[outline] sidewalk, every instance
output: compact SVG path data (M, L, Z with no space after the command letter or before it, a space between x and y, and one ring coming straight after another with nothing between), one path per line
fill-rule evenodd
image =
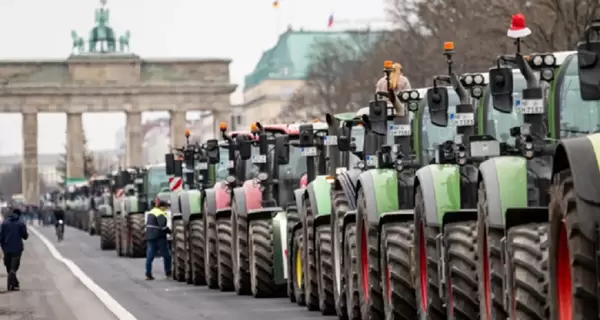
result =
M25 251L22 258L21 267L18 274L21 286L21 292L6 292L6 273L2 263L0 270L0 320L80 320L111 320L115 318L96 297L93 293L88 290L70 271L64 264L56 260L50 253L42 241L30 231L30 237L25 244Z

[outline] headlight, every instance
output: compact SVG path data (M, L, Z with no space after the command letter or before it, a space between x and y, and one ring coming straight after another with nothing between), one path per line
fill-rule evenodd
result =
M414 112L418 110L418 103L414 102L410 102L408 105L408 107L409 111L410 111Z
M474 98L481 98L483 94L483 91L481 87L477 86L475 87L473 87L471 91Z
M467 85L471 85L473 82L473 76L469 75L468 75L464 77L464 83Z
M552 81L554 74L553 70L551 69L543 69L541 73L541 78L546 81Z
M365 163L361 161L357 163L357 168L363 170L365 167Z
M542 65L544 61L544 58L542 56L538 55L534 57L532 61L534 66L538 66L538 67Z
M410 94L410 98L414 100L417 100L419 97L419 92L417 91L412 91Z
M480 74L474 76L474 80L475 84L479 85L483 84L484 80L484 77Z
M402 97L401 95L402 100L406 101L409 100L410 96L410 93L409 92L406 92L402 93Z
M554 66L556 62L556 61L555 57L551 54L544 56L544 64L547 66Z
M258 172L257 178L258 180L262 182L262 181L266 181L268 178L268 174L264 172L260 172L259 174Z
M397 159L399 160L396 160L395 165L395 169L398 171L402 171L403 167L403 161L401 159Z
M235 176L229 175L228 177L227 175L226 182L229 184L234 184L237 180Z

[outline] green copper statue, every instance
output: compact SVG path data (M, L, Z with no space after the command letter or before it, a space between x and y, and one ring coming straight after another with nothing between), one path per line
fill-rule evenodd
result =
M126 31L123 35L117 38L113 29L109 25L109 9L106 8L107 0L101 0L101 7L95 10L95 25L91 31L88 41L88 51L91 53L113 53L117 52L117 39L119 46L119 52L125 52L129 51L130 32ZM72 37L73 43L72 52L81 54L85 52L85 40L79 36L75 31L72 31Z

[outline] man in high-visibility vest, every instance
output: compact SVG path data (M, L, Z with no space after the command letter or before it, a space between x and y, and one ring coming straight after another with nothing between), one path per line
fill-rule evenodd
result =
M155 256L158 251L162 254L165 273L167 277L171 276L171 254L167 244L167 234L171 233L171 231L167 224L167 219L168 219L166 211L169 206L167 201L157 199L155 207L151 210L149 212L147 216L146 227L147 252L146 255L146 280L154 280L152 273L152 264Z

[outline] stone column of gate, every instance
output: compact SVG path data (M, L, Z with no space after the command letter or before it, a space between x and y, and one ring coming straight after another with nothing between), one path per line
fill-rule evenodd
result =
M187 124L186 119L186 111L170 111L170 144L171 148L181 148L185 143L185 132Z
M84 140L84 133L82 119L82 113L67 113L67 138L66 136L67 144L67 179L85 179L84 164L85 159Z
M141 112L126 112L126 167L142 167L142 152L143 142L142 121Z
M214 110L212 111L213 121L213 132L214 136L212 136L216 139L220 139L221 135L220 128L219 129L220 123L226 123L230 129L231 127L230 121L231 119L230 114L231 113L218 110Z
M31 205L39 205L39 187L38 164L38 149L37 145L38 135L38 124L37 113L22 113L23 154L22 177L22 195L23 193L25 203Z

